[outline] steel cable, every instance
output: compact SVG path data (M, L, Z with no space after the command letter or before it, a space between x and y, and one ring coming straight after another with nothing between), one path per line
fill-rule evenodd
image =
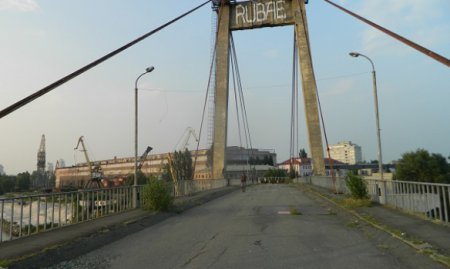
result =
M21 100L4 109L0 111L0 119L7 115L20 108L60 86L91 69L96 66L105 61L136 44L150 36L156 33L184 17L192 13L198 9L202 7L212 0L208 0L202 4L166 23L147 33L123 46L94 61L70 74L51 84Z

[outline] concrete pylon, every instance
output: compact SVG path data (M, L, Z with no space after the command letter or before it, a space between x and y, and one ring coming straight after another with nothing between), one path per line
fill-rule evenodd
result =
M218 22L218 32L216 48L216 82L214 124L213 158L212 177L214 179L222 179L225 166L226 155L227 131L228 109L229 76L229 61L230 39L230 30L229 26L230 22L230 9L229 5L224 5L219 9Z
M325 175L325 169L322 138L319 115L316 83L313 68L308 33L305 5L304 0L257 0L231 3L227 0L219 7L218 26L218 32L216 48L216 82L213 151L213 162L212 175L214 179L223 178L226 158L228 102L229 70L229 53L230 31L289 25L295 24L296 39L298 51L304 103L310 150L312 158L313 174L318 175Z
M294 13L296 39L300 64L300 70L302 81L302 87L306 120L308 132L309 144L313 163L313 175L325 175L325 170L322 139L318 107L317 94L317 88L313 68L308 32L305 5L303 1L292 1Z

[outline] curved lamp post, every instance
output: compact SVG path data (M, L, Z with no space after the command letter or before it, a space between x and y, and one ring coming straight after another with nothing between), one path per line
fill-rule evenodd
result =
M135 82L135 155L134 170L134 174L133 195L133 208L137 208L138 205L137 200L137 170L138 150L138 85L138 80L143 76L148 73L152 72L155 68L152 66L147 68L146 68L145 72L138 76Z
M377 91L376 78L376 74L374 65L371 59L368 57L364 55L357 52L350 52L349 55L356 58L360 56L367 59L371 64L372 68L373 90L375 107L376 125L377 130L378 148L378 161L379 169L381 180L384 180L383 174L382 159L382 151L381 142L379 117L378 102Z

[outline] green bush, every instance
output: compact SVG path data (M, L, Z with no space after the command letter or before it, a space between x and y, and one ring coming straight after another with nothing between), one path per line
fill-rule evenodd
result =
M149 210L164 211L169 210L173 203L173 199L171 187L172 186L163 181L153 178L148 181L148 183L142 188L143 208Z
M282 169L269 169L264 175L264 177L287 177L288 174L286 170Z
M365 182L364 181L361 176L356 175L352 173L349 173L346 178L346 184L350 191L353 198L360 199L364 199L368 197L368 193Z

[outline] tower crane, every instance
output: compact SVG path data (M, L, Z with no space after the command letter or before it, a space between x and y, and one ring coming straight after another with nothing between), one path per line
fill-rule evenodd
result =
M78 141L77 145L74 149L76 151L81 143L82 148L86 161L87 162L90 174L90 180L85 184L84 188L88 188L92 186L92 184L96 184L97 188L101 188L102 187L101 182L102 177L103 179L103 173L101 168L99 164L94 164L90 161L86 147L84 142L84 138L85 137L81 136Z

